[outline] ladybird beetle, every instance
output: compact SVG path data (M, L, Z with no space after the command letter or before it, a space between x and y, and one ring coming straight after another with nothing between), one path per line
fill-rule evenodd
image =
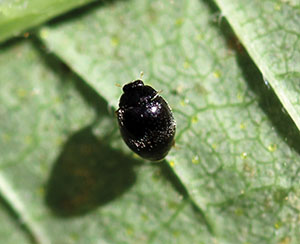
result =
M119 108L116 112L120 130L122 137L125 142L131 150L143 158L153 161L158 161L163 159L168 153L174 142L174 138L176 130L176 124L171 110L167 102L161 97L157 91L150 86L144 84L142 80L136 80L123 86L123 93L119 102Z

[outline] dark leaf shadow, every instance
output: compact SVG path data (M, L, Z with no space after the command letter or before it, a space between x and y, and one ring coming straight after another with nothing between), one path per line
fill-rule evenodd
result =
M212 0L204 0L211 12L215 17L212 21L220 31L227 43L229 49L235 53L236 59L242 72L243 77L247 83L249 90L253 92L257 95L260 108L261 108L268 117L274 128L283 140L286 143L300 155L300 136L299 131L294 122L284 108L273 90L264 79L262 74L238 39L225 18L221 17L221 12Z
M136 179L136 175L133 167L139 163L125 156L119 152L113 150L95 137L92 132L90 127L86 127L70 137L56 161L52 170L47 186L46 199L46 203L49 207L56 215L64 217L69 217L86 214L98 207L106 204L121 196L124 193L133 185Z
M38 239L31 230L29 226L27 225L26 221L22 221L22 217L24 217L18 213L5 198L1 195L0 196L0 207L2 211L6 212L7 215L13 220L14 226L17 230L23 231L27 240L31 243L35 244L39 244ZM14 231L16 231L15 228ZM14 239L13 237L12 240ZM2 241L3 243L3 238Z
M104 7L108 5L112 5L118 2L124 1L128 1L126 0L97 0L90 3L80 7L74 9L59 16L54 18L49 21L48 22L49 25L56 25L61 23L62 22L67 22L78 19L79 18L89 14L91 11L95 11L98 8Z
M259 99L259 104L262 109L271 121L272 124L278 133L286 143L296 151L300 154L300 135L298 129L293 121L279 100L272 88L268 85L267 81L264 81L260 72L247 54L243 55L237 55L237 60L243 73L244 78L247 82L249 88L258 95Z
M162 163L158 164L154 164L154 167L158 167L160 170L162 175L167 181L171 182L174 189L176 191L186 200L189 201L194 212L194 216L198 218L199 222L203 223L207 228L208 232L209 231L213 236L215 232L212 226L202 209L200 209L190 197L188 191L175 173L165 159Z
M79 6L72 9L57 16L54 16L51 20L47 20L43 23L36 25L32 26L21 31L19 35L16 37L11 37L6 40L2 42L0 42L0 50L2 46L6 46L11 45L12 42L15 42L20 40L24 38L24 36L30 36L38 30L40 26L46 23L46 24L53 25L59 24L61 22L65 22L74 20L79 17L82 16L86 15L92 11L98 8L104 7L107 5L112 5L116 3L117 2L124 1L128 1L126 0L95 0L91 2L83 5L84 6Z

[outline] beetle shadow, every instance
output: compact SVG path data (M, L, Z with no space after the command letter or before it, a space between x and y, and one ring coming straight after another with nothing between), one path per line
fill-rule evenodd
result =
M60 154L55 161L46 186L46 191L45 202L55 215L62 217L70 217L83 215L116 199L129 190L134 184L136 180L135 166L140 164L140 161L127 157L119 151L113 150L109 145L109 141L113 138L118 130L116 123L112 125L110 132L106 133L105 140L101 140L93 134L93 129L99 119L113 116L111 109L101 96L67 66L51 53L46 53L41 42L35 38L31 38L34 46L41 55L41 60L50 69L54 69L63 86L67 82L72 82L74 86L85 102L95 110L96 117L89 126L85 127L71 135L63 146Z
M209 0L204 0L211 12L216 18L212 21L226 40L228 48L233 51L240 69L250 91L257 95L258 101L260 107L268 117L273 127L286 144L295 150L300 155L300 136L299 131L294 122L284 108L274 91L263 78L263 75L253 61L243 46L239 41L226 19L223 17L219 20L220 11L213 1Z
M139 163L129 158L118 151L113 150L95 136L92 132L92 127L89 126L82 129L71 136L65 144L61 153L55 163L48 181L45 201L47 205L56 215L64 217L69 217L86 214L96 208L116 199L129 190L136 180L136 175L133 167Z

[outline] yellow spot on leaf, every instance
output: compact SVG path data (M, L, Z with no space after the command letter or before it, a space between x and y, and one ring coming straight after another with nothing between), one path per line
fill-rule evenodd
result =
M221 76L221 75L220 71L216 71L212 74L216 77L214 78L220 78Z
M174 161L170 161L169 164L171 167L174 167L175 163Z
M217 148L217 144L214 143L211 145L213 149L216 149Z
M277 4L274 4L274 9L278 11L281 10L281 5L279 3L275 3Z
M45 38L44 39L48 37L49 33L46 29L42 29L44 30L41 30L40 34L41 38Z
M188 69L190 67L190 63L187 61L185 61L183 65L184 69Z
M203 40L203 35L201 34L197 34L196 36L196 40L201 41L199 40Z
M240 124L240 129L244 130L246 127L247 126L243 123Z
M247 152L242 152L241 154L241 158L244 159L246 159L248 155L247 156Z
M133 156L135 159L140 159L140 157L138 155L134 153Z
M192 117L192 123L197 123L198 121L198 116L196 115Z
M277 221L274 225L275 228L278 229L282 226L282 223L278 222Z
M115 47L119 45L119 38L115 37L112 37L111 40L111 45Z
M192 158L192 163L195 164L199 164L199 158L196 154L196 156Z
M178 26L181 26L183 24L184 20L183 18L179 18L175 20L177 21L174 23Z
M275 144L271 144L268 146L268 150L271 152L275 152L277 149L277 145Z
M23 89L18 89L17 92L18 97L21 98L25 98L23 97L27 96L27 91Z
M239 101L243 101L243 97L242 93L238 92L237 97L237 98Z

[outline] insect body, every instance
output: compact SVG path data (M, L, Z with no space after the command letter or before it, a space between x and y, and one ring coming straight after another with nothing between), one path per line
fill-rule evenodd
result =
M117 111L117 115L121 134L125 142L129 148L143 158L155 161L161 160L166 156L174 142L174 138L176 130L176 124L171 109L165 100L159 95L157 91L150 86L144 85L143 80L137 80L127 84L123 88L123 94L120 99L119 104L119 108Z

